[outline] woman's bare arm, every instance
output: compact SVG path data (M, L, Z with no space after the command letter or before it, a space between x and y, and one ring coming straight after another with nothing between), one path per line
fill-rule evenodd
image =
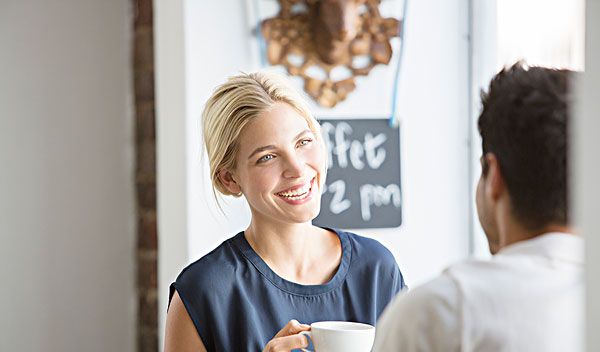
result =
M171 301L167 317L164 352L207 352L191 319L178 293L175 292ZM308 344L306 337L297 333L310 330L310 326L302 324L295 320L291 320L265 347L264 352L277 352L306 347Z
M205 352L207 351L203 344L199 335L177 291L175 292L172 298L167 316L164 351L167 352Z

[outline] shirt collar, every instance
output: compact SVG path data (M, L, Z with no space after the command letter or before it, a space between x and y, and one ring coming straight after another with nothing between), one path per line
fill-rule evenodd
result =
M510 245L500 250L496 255L520 255L522 254L544 256L552 259L571 262L583 265L584 257L584 241L581 236L572 234L557 232L552 232L540 235L528 240L518 242Z

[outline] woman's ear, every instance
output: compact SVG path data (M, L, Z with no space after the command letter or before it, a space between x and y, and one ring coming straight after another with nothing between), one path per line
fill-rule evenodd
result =
M234 176L232 172L228 170L223 169L223 170L218 171L218 177L220 181L227 190L233 194L237 195L242 193L241 192L241 188L234 178Z

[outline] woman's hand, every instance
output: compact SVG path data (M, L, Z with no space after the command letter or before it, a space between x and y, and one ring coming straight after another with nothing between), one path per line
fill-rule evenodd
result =
M294 349L304 348L308 346L308 339L303 335L298 334L302 331L306 331L310 330L310 326L305 324L301 324L296 320L291 320L275 335L273 339L269 341L263 350L263 352L288 352Z

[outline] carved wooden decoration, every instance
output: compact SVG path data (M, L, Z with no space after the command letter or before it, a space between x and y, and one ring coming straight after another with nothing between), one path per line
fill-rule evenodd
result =
M303 77L305 91L322 106L331 108L348 96L356 87L355 76L366 76L376 64L388 64L392 56L392 49L390 39L399 35L400 21L394 18L382 18L378 7L381 0L278 0L281 9L277 15L262 22L262 33L267 43L267 59L273 65L283 65L291 75Z

